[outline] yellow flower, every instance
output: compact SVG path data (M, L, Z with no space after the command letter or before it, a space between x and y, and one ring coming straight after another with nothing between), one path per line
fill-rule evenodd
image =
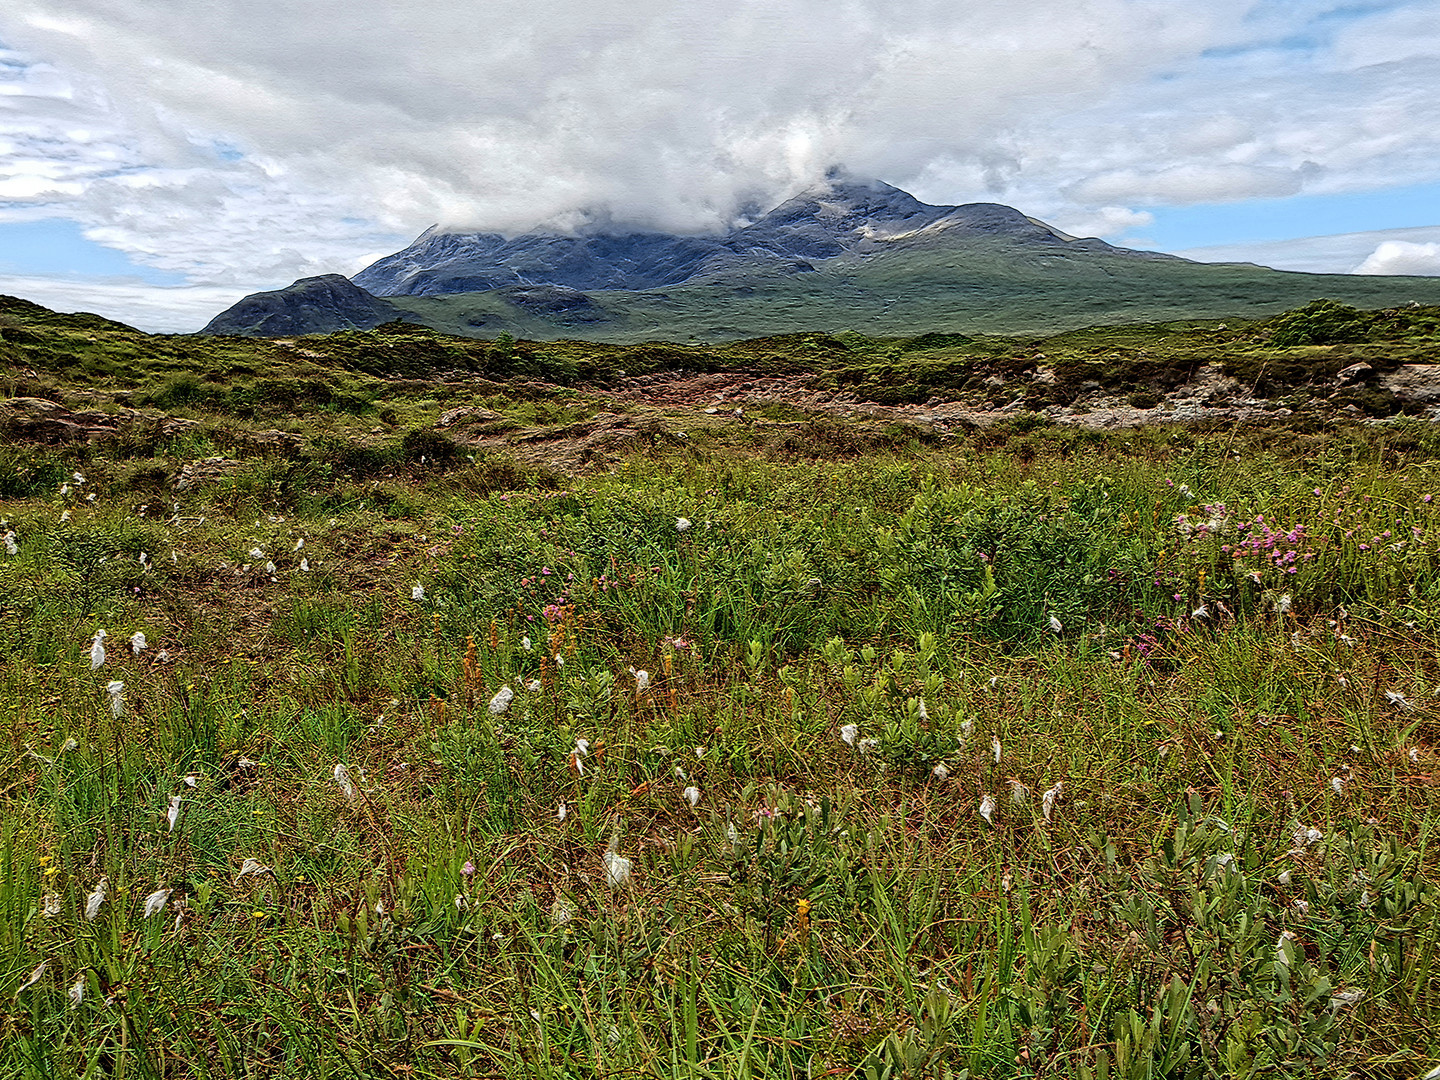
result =
M252 912L252 919L261 920L268 918L267 912L256 910Z

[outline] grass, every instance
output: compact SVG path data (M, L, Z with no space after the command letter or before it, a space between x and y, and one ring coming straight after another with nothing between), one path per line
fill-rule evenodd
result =
M349 375L402 421L372 438L376 415L262 403L252 420L192 403L202 429L148 444L1 447L14 555L0 554L0 697L11 750L0 773L0 1074L18 1076L1003 1077L1420 1076L1440 1058L1435 816L1440 439L1418 420L1091 433L1021 422L934 442L843 443L844 423L773 446L751 432L648 443L585 475L404 452L403 432L462 400L456 381ZM236 427L277 422L290 408L300 452L230 450L236 467L182 491L170 481ZM587 390L482 381L475 398L525 423L573 423ZM76 396L96 381L56 362L55 392ZM363 435L375 458L345 467L339 453ZM108 657L92 670L89 650L101 628Z

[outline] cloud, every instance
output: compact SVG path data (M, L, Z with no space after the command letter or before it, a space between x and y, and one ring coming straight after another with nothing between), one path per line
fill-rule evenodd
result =
M90 312L154 333L188 333L196 331L217 314L243 297L246 290L212 286L158 286L139 281L101 278L74 279L46 276L0 275L0 294L17 296L61 312Z
M1440 242L1417 243L1397 240L1390 240L1382 243L1353 271L1357 274L1374 275L1405 275L1440 276Z
M64 215L139 263L182 274L194 284L256 290L314 273L351 270L437 222L505 231L606 222L679 231L719 231L748 210L773 204L835 163L888 180L934 202L1002 200L1069 231L1120 239L1144 228L1149 207L1427 182L1440 178L1440 27L1432 0L1338 7L1330 0L1215 0L1202 6L1147 0L719 0L552 0L478 8L468 0L207 0L202 5L140 0L6 0L1 8L0 125L0 219Z
M1358 268L1377 254L1379 249L1398 246L1400 250L1435 248L1440 245L1440 226L1409 229L1382 230L1285 240L1248 242L1192 248L1173 252L1183 257L1203 262L1250 262L1283 270L1335 274L1369 272ZM1431 271L1401 270L1377 270L1376 273L1431 273Z

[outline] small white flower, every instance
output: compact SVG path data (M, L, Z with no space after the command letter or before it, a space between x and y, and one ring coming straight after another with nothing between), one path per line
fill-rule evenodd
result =
M683 792L683 796L692 808L697 807L701 797L701 793L698 787L692 786L687 786Z
M104 664L106 657L106 652L103 642L107 635L105 629L97 629L94 636L90 652L91 670L96 670Z
M85 976L82 972L76 979L67 992L72 1007L77 1007L82 1003L84 996L86 984Z
M676 528L678 532L682 532L686 531L691 527L691 523L689 519L684 517L680 517L676 519Z
M412 588L411 593L411 599L414 601L423 601L425 597L425 592L422 584L417 582Z
M1336 795L1343 794L1345 786L1345 780L1338 776L1333 776L1330 781L1330 786Z
M993 826L993 817L996 807L996 803L993 797L987 793L982 798L979 805L979 814L987 823Z
M348 802L353 805L357 800L357 792L346 766L338 762L333 768L333 778L345 796Z
M563 823L567 815L567 807L565 801L560 801L557 805L556 815L558 821Z
M48 968L48 960L41 962L30 974L26 981L17 989L16 994L17 997L32 986L39 982Z
M180 812L182 800L178 794L170 798L166 816L168 827L167 831L173 832L176 826Z
M924 698L919 698L917 706L917 716L920 721L928 721L928 712Z
M130 642L132 652L135 656L139 656L148 646L146 636L143 631L137 631L131 635Z
M991 745L995 763L997 764L1001 761L1002 751L1001 743L998 737L992 736Z
M627 858L607 850L604 855L603 859L607 882L611 888L619 889L629 884L631 875L631 861Z
M152 893L146 898L143 910L143 918L147 919L163 911L173 890L169 888L162 888Z
M1309 914L1311 906L1308 901L1298 898L1293 901L1293 907L1300 915L1305 916Z
M1277 614L1284 614L1291 611L1292 603L1291 594L1286 593L1281 595L1275 600L1273 605L1274 609Z
M1412 764L1416 764L1419 762L1420 754L1420 750L1418 746L1409 748L1407 755Z
M454 904L458 912L463 912L469 908L469 902L466 896L462 893L457 893L454 898Z
M1207 618L1209 614L1207 605L1203 602L1192 611L1191 617L1197 619Z
M79 748L79 742L72 737L67 739L65 743L61 745L60 752L63 753L68 752Z
M308 558L302 557L299 564L299 568L301 572L310 572L310 567L308 562Z
M305 545L305 540L302 538L296 540L293 550L297 552L303 549Z
M97 916L106 898L108 890L108 878L102 875L99 879L94 889L87 897L84 914L87 921L93 921Z
M650 682L650 672L643 670L637 670L632 667L629 670L634 677L636 682L636 689L637 693L643 693L649 688Z
M539 679L531 679L524 683L525 689L529 692L538 692L542 689L542 685Z
M70 522L72 515L70 509L65 509L60 516L60 523Z
M277 569L275 563L272 561L267 561L264 569L266 574L272 576L276 575Z
M514 699L514 691L507 685L503 685L490 700L488 710L491 715L497 716L504 713Z
M840 736L843 742L848 745L855 746L859 731L858 726L852 723L844 725L840 728Z
M1292 832L1292 837L1297 850L1301 851L1320 842L1324 835L1318 828L1297 825Z
M1277 882L1282 885L1289 886L1292 880L1290 871L1288 870L1282 870L1277 876Z
M938 780L943 781L949 777L950 771L943 761L936 764L932 770L932 775Z
M170 660L170 656L168 650L162 649L155 655L155 660L160 663L165 663Z
M14 556L18 554L18 547L13 530L6 532L3 537L4 546L7 555Z
M528 652L532 651L532 643L528 636L521 637L520 643L523 650Z
M1055 804L1063 793L1063 782L1057 782L1054 786L1043 793L1042 798L1042 812L1047 823L1051 821Z
M1387 701L1394 705L1402 711L1410 711L1415 708L1414 704L1407 699L1400 691L1388 690L1384 692Z
M252 559L257 561L266 557L262 549L258 547L252 547L249 552L249 557Z
M1052 614L1048 616L1048 623L1050 631L1055 634L1061 633L1063 628L1062 623Z

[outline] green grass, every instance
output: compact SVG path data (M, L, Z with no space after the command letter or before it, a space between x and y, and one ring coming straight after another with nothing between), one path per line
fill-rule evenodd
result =
M265 379L305 383L272 343L208 342L210 372L229 372L225 399L182 396L202 426L180 437L61 447L0 445L1 514L18 550L0 556L0 720L10 733L0 781L0 1076L1009 1077L1420 1076L1440 1058L1440 904L1435 871L1440 436L1414 419L1367 425L1302 416L1287 424L1101 433L1059 428L1034 415L942 441L777 413L783 438L756 424L649 442L584 475L567 475L493 454L435 462L434 419L456 404L484 405L516 425L563 427L590 413L587 385L338 372L328 392L366 392L375 413L257 397L248 420L229 404ZM712 362L897 364L917 358L891 341L809 337L740 345ZM1219 330L1195 325L1098 331L1040 347L1069 360L1087 350L1204 352ZM126 330L64 322L37 330L26 357L62 354L62 343L144 352ZM63 396L116 387L57 360L7 370ZM182 465L222 451L240 464L211 482L174 492ZM304 440L291 452L260 451L237 434L286 421ZM937 356L1005 359L1035 344L948 341ZM318 339L316 351L390 347L384 334ZM1278 356L1253 326L1233 350ZM173 338L176 354L199 367L201 345ZM91 640L103 627L108 658L92 671ZM171 376L140 364L135 392ZM624 883L607 873L606 852L630 862ZM163 912L145 917L146 898L169 889ZM1394 332L1374 352L1415 347ZM106 687L125 684L118 717Z

